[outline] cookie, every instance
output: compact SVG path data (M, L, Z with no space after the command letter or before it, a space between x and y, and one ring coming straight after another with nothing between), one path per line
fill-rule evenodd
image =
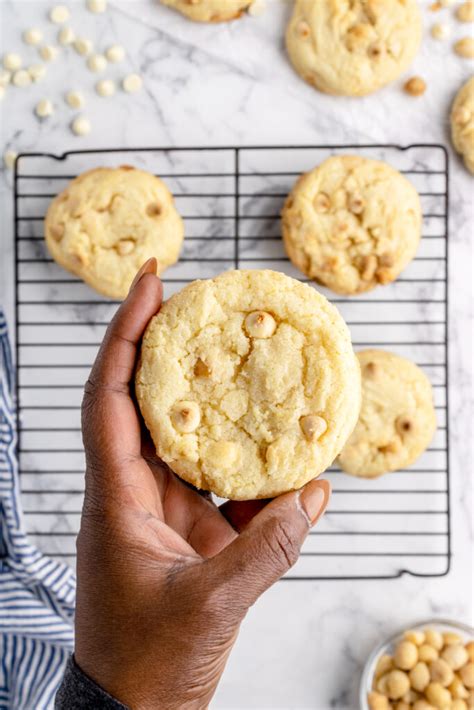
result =
M173 204L173 197L164 183L152 174L127 166L116 168L97 168L78 176L52 202L47 212L45 223L45 238L49 251L58 264L82 279L101 294L116 299L124 298L138 269L149 258L153 256L158 260L158 274L177 261L184 236L183 223Z
M365 350L357 354L361 368L362 382L362 403L359 420L352 434L341 452L338 461L344 471L355 476L366 478L375 478L385 473L408 467L425 451L432 439L436 429L436 423L432 387L427 377L414 363L392 353L380 350Z
M474 75L460 89L453 103L451 114L451 129L452 141L456 151L462 155L465 164L468 170L474 174Z
M168 6L177 10L192 20L200 22L220 22L227 21L239 18L248 7L252 4L254 0L161 0L162 4Z
M292 17L286 31L286 44L290 59L299 75L318 90L331 94L351 96L361 96L372 93L400 76L409 66L420 46L422 34L421 14L416 0L296 0Z
M181 477L195 486L235 500L273 497L286 491L298 488L325 470L339 453L356 423L360 407L360 374L347 326L333 305L311 287L277 271L229 271L211 280L194 282L168 300L150 323L144 336L136 379L136 394L145 421L160 457Z
M387 284L395 279L415 255L421 235L422 215L419 197L413 185L398 172L383 162L355 156L336 156L328 159L312 171L300 177L287 199L282 212L282 226L284 242L289 258L304 274L340 294L356 294L369 291L379 284Z

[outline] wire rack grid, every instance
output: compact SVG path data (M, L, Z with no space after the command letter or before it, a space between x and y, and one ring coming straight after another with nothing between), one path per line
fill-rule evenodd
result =
M451 553L449 494L447 321L448 317L448 157L443 145L418 144L409 146L377 145L111 149L70 152L62 155L24 154L17 159L15 178L16 343L20 473L24 510L30 536L45 552L73 563L83 494L84 459L80 431L81 391L102 336L118 303L104 299L53 262L44 245L42 223L49 201L79 173L99 165L133 164L162 177L174 194L178 210L184 218L186 237L180 261L163 275L166 297L196 278L209 278L229 268L273 268L300 279L302 275L290 264L283 249L279 221L281 205L297 176L331 155L350 152L386 161L406 175L419 191L423 209L423 236L417 256L395 282L358 297L346 298L319 288L339 309L350 328L355 348L386 348L415 361L432 381L439 429L431 445L412 467L374 480L354 479L331 466L326 473L334 489L330 509L306 542L299 561L285 580L391 578L407 573L419 576L440 576L448 573Z

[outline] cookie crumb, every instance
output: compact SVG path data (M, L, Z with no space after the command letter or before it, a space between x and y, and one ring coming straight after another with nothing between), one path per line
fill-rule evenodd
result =
M408 94L412 96L419 96L425 93L427 86L425 81L420 77L415 76L409 79L404 85L404 91Z
M470 37L464 37L456 42L454 46L454 50L457 55L463 58L467 58L469 59L474 58L474 38Z
M456 14L456 18L461 22L465 23L469 23L474 22L474 2L471 1L465 2L457 8Z

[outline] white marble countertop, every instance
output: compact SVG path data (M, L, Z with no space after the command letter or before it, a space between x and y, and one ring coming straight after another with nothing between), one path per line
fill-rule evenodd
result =
M456 58L451 50L452 41L436 42L427 35L412 71L427 78L428 93L417 100L404 96L399 82L369 98L354 100L334 98L317 93L297 78L286 58L283 45L283 32L291 7L285 0L268 0L265 14L225 25L199 26L149 0L112 0L104 17L86 13L83 2L71 2L74 28L103 47L118 41L127 47L127 63L112 68L112 77L137 70L144 76L144 90L131 97L121 93L109 100L92 94L96 77L85 70L76 54L69 53L50 67L45 81L29 90L11 89L2 104L1 147L22 151L62 152L83 148L202 145L368 144L379 143L409 144L430 142L446 144L450 152L449 299L450 406L452 563L448 576L428 579L407 576L389 580L302 582L279 582L249 613L215 699L214 708L310 708L318 710L357 708L359 675L370 649L385 635L427 617L448 617L472 624L473 581L472 576L472 391L470 387L473 217L472 180L449 147L448 110L456 90L473 70L468 61ZM46 14L51 3L3 0L0 5L4 51L19 51L33 61L34 51L21 44L20 32L29 26L42 25L52 41L57 30L47 23ZM13 234L12 173L3 169L0 178L2 200L0 300L13 324ZM73 115L61 99L66 90L83 87L88 97L87 113L94 127L89 137L76 138L67 126ZM58 109L51 119L41 122L32 114L37 99L47 96L54 100ZM454 38L469 31L452 20L452 9L433 14L425 8L426 26L443 18L451 23Z

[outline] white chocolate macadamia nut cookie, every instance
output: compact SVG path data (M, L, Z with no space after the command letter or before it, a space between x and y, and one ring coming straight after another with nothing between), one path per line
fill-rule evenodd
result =
M227 21L239 18L248 7L252 4L253 0L161 0L162 4L168 6L177 10L192 20L200 22L218 22Z
M335 307L311 287L280 273L256 270L227 272L211 280L194 282L170 298L151 321L144 336L136 379L136 394L146 424L151 434L159 456L181 477L199 488L209 490L220 496L237 500L272 497L300 487L326 469L338 454L355 425L360 407L360 376L358 362L353 352L348 329Z
M318 90L331 94L353 96L362 96L373 92L399 77L409 66L420 46L422 34L421 14L416 0L296 0L292 17L286 31L286 44L290 59L299 75Z
M284 242L289 258L307 276L338 293L351 295L369 291L378 285L392 282L414 257L420 240L422 217L419 197L415 189L407 179L386 163L362 157L345 155L331 157L298 179L286 201L282 213L282 226Z
M356 353L361 367L362 385L362 403L358 423L340 455L338 461L342 469L349 474L365 478L373 478L387 472L407 467L415 461L428 446L433 437L436 427L432 388L428 378L415 364L395 354L379 350L367 350Z
M474 76L467 81L459 91L452 106L451 117L451 129L452 141L456 151L462 155L465 164L468 170L474 174Z
M127 166L116 168L97 168L82 174L73 180L66 189L53 200L47 212L45 223L45 239L51 255L63 267L81 278L100 293L113 298L121 299L125 297L137 271L148 258L155 257L158 263L158 273L177 261L184 234L183 223L173 204L173 197L164 183L152 174Z

